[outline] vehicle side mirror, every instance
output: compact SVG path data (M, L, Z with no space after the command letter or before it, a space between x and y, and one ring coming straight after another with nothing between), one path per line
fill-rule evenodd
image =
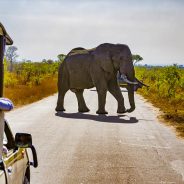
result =
M35 147L32 144L32 138L31 134L23 133L16 133L15 138L15 143L16 147L21 148L30 148L32 152L33 158L33 162L30 162L30 166L31 165L36 168L38 165L37 155Z
M15 138L15 143L17 147L22 148L31 148L32 146L32 138L31 134L23 133L16 133Z

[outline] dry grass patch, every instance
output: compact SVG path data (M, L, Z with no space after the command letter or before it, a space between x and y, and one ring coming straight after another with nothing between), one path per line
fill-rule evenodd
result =
M160 116L164 122L168 125L170 125L174 127L177 133L177 135L184 138L184 102L182 101L179 102L175 104L172 104L172 102L169 102L168 99L158 98L156 94L155 96L154 93L150 92L147 94L145 92L146 89L142 89L137 92L144 97L156 107L157 107L162 111L162 115L160 115ZM149 95L149 93L152 93L152 94ZM175 108L177 105L177 109Z
M57 92L57 78L56 76L54 77L47 77L44 79L42 81L39 85L16 85L12 87L5 87L4 92L4 96L12 100L15 106L19 106L31 103L37 101L41 99Z

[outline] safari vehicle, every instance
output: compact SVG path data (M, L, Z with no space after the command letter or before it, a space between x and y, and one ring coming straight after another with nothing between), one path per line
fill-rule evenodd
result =
M0 184L26 184L30 183L30 166L37 167L37 164L38 165L36 152L34 147L32 144L32 139L30 134L21 133L17 133L14 138L10 128L7 121L4 121L3 145L1 148L2 152L2 156L0 159ZM26 148L31 148L33 154L33 158L34 162L30 162Z
M14 139L14 137L11 131L10 127L7 122L4 118L4 111L6 110L10 110L13 106L9 100L1 98L3 95L3 59L5 47L5 45L10 45L14 43L7 33L3 25L0 22L0 184L26 184L30 183L30 166L37 167L38 165L36 151L33 145L32 144L32 138L30 134L21 133L17 133ZM32 152L33 162L30 162L27 150L27 148L30 148Z

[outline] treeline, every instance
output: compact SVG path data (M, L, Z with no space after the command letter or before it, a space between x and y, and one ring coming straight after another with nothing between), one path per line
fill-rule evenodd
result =
M40 85L42 80L46 77L51 77L56 75L58 70L59 62L48 63L44 62L26 62L14 63L12 72L9 72L8 68L8 64L5 60L5 68L4 66L5 72L5 87L8 87L17 85Z
M174 66L160 67L153 67L149 68L145 67L138 66L140 67L135 67L136 73L137 78L138 78L151 87L147 88L143 88L138 92L142 95L148 99L154 104L161 109L164 113L163 117L171 122L176 128L180 133L180 134L184 136L184 69L180 68L176 65L172 65Z

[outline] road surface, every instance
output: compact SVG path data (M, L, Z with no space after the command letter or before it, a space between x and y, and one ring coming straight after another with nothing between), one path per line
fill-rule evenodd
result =
M107 116L101 115L96 115L97 105L97 95L95 89L85 91L85 96L86 102L91 110L89 113L82 114L77 112L77 102L74 94L70 92L67 93L65 101L66 113L55 114L54 110L56 105L57 95L51 96L35 103L23 107L6 114L6 118L9 120L14 132L30 132L33 136L33 142L37 149L39 162L39 166L36 170L32 168L32 177L31 175L32 184L118 184L180 184L184 183L184 141L180 139L176 138L174 131L164 125L157 120L158 111L149 104L141 97L136 94L136 111L119 116L116 112L117 105L115 99L108 93L106 108L109 113ZM127 96L127 92L122 92L125 98L126 105L128 108Z

